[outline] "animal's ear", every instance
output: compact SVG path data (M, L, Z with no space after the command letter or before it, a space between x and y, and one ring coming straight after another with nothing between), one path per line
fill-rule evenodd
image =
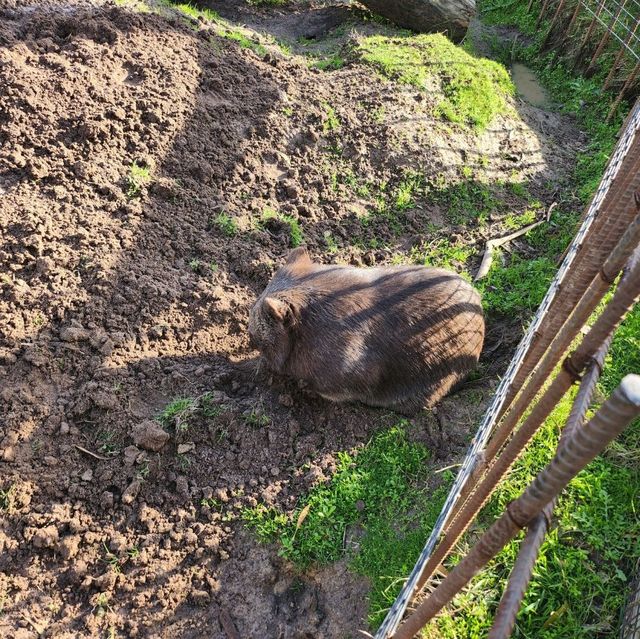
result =
M310 263L311 261L308 253L306 247L298 247L289 252L287 257L286 264L293 265L291 264L306 263Z
M295 324L299 317L300 313L300 308L295 302L285 301L275 297L266 297L263 304L268 314L278 322L288 327L290 327Z
M275 297L266 297L263 303L264 307L271 317L280 323L284 323L290 310L289 305L282 300Z

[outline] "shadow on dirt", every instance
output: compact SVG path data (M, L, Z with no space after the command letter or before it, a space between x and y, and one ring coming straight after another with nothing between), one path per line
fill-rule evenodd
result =
M128 636L223 637L219 612L228 610L243 637L334 636L363 626L365 585L339 565L300 577L241 531L240 513L259 502L292 510L299 494L332 473L336 452L360 445L399 416L358 406L330 404L287 381L257 377L246 335L247 310L289 247L286 225L269 230L256 221L270 204L298 216L311 251L327 260L327 233L342 233L345 247L360 221L350 208L354 195L333 187L325 165L329 147L339 141L349 168L375 182L393 178L406 166L430 172L457 168L466 156L464 138L456 138L436 159L423 148L444 149L425 131L407 148L398 148L397 136L418 125L421 116L401 115L401 106L416 103L414 90L401 94L383 127L344 112L340 132L324 132L325 102L334 94L344 103L364 99L371 112L392 89L375 78L377 92L347 69L326 86L292 61L258 56L201 28L195 32L177 18L137 14L118 8L70 7L66 13L34 7L4 11L0 37L6 85L0 89L2 143L0 170L3 280L0 307L3 418L0 424L0 507L7 512L0 525L0 600L5 601L0 629L60 637L116 631ZM463 449L491 389L485 376L413 421L412 434L447 458ZM192 400L208 394L212 403L206 420L198 414L159 451L133 433L160 415L175 399ZM488 156L531 172L540 167L523 152L510 161L512 137L507 131ZM402 238L380 229L394 247L408 245L427 231L431 212L425 208ZM373 250L372 263L388 263L390 252Z

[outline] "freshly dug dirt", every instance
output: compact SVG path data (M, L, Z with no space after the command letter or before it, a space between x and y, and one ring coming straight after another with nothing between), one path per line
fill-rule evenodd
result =
M349 167L364 180L397 182L405 167L452 175L474 154L492 158L487 171L506 176L516 170L533 181L531 188L548 203L569 169L579 137L565 120L521 104L522 118L501 118L481 138L437 125L416 90L394 87L357 64L329 74L311 71L300 61L272 51L263 56L215 36L205 24L187 24L180 18L80 2L63 6L35 1L0 10L0 491L0 637L234 637L233 625L241 637L346 637L365 627L367 585L342 564L300 575L244 530L238 513L260 501L292 510L300 493L332 473L335 452L360 445L393 417L365 407L332 405L287 382L261 377L246 337L248 309L290 247L289 227L283 222L256 223L267 207L297 218L316 259L385 264L420 240L428 223L445 219L436 205L424 203L400 238L382 225L376 233L390 244L377 250L349 244L367 204L342 185L332 188L331 173ZM414 421L414 434L448 458L462 451L514 338L495 326L484 378ZM170 401L206 393L216 409L167 436L154 421ZM222 213L234 220L238 233L226 236L215 219ZM339 131L326 126L328 103L340 119ZM370 114L383 105L386 115L383 124ZM327 252L327 236L337 239L335 254ZM342 158L329 152L339 140ZM132 178L133 163L143 172ZM445 233L466 233L443 226Z

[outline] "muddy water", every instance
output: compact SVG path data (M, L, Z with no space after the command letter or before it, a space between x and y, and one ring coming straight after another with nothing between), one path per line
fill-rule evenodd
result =
M519 95L532 105L543 108L550 106L550 100L548 94L541 85L532 71L527 67L519 63L513 63L511 70L512 78Z

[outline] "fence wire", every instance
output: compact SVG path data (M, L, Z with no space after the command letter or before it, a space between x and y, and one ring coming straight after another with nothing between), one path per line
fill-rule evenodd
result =
M581 225L569 248L564 260L516 351L473 440L462 465L429 537L409 577L376 634L374 639L386 639L395 633L413 596L422 575L423 568L433 552L446 523L450 516L466 483L471 476L494 429L499 415L503 408L507 394L518 371L549 308L572 265L577 252L584 242L626 154L640 129L640 101L638 101L627 119L627 123L599 186L588 208Z

